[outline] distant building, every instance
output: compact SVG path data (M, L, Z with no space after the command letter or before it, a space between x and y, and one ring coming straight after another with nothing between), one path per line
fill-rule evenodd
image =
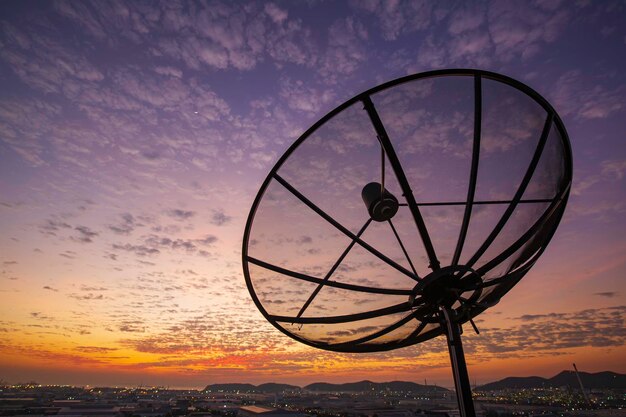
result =
M305 413L280 409L258 406L244 406L239 409L238 417L309 417L309 415Z
M78 405L67 407L61 407L56 415L56 416L71 417L89 416L90 417L121 417L122 415L119 406L104 404L76 404Z
M409 410L396 409L390 408L383 408L385 409L377 408L361 408L353 410L352 414L361 416L362 415L369 417L414 417L415 413Z

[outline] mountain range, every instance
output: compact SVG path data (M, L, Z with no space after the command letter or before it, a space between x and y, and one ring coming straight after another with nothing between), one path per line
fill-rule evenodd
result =
M349 392L378 391L388 390L393 391L416 392L448 391L447 389L438 386L424 385L417 384L412 382L398 381L379 383L368 381L355 382L342 384L335 384L320 382L301 387L286 384L268 383L257 386L250 384L233 383L227 384L214 384L206 386L205 391L210 391L264 393L276 393L286 391L297 391L302 390L320 392Z
M370 381L362 381L353 383L335 384L320 382L301 387L293 385L276 383L267 383L256 386L251 384L239 383L217 384L206 385L205 391L265 393L278 393L286 391L297 391L302 390L320 392L350 392L379 391L389 390L420 393L438 391L449 391L445 388L434 385L423 385L411 382L397 381L378 383ZM569 386L575 388L579 387L575 371L563 371L551 378L545 378L536 376L526 377L509 377L477 387L476 391L489 391L509 389L532 388L543 388ZM596 373L579 372L583 385L585 389L626 389L626 374L605 371Z
M375 391L387 391L421 392L444 391L450 391L447 389L442 387L431 385L421 385L413 382L397 381L378 383L367 381L362 381L350 383L338 384L322 383L324 382L310 384L304 387L304 390L322 392L352 392Z
M491 391L507 389L534 388L543 388L569 386L573 388L578 388L579 384L575 371L563 371L551 378L545 378L536 376L526 377L508 377L498 381L489 383L478 387L477 391ZM603 388L616 389L626 389L626 375L608 371L595 373L579 372L584 389L599 389Z

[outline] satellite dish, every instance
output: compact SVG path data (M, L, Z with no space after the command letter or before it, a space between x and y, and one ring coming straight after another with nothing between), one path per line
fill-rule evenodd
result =
M479 70L462 69L433 71L400 78L372 88L341 104L309 128L284 154L266 177L252 206L243 237L243 267L246 283L255 304L270 323L287 335L310 346L338 352L378 352L409 346L445 333L448 342L461 415L475 415L460 336L462 323L470 322L477 332L473 318L499 301L530 269L549 243L564 212L572 180L571 149L565 127L552 106L530 87L503 75Z

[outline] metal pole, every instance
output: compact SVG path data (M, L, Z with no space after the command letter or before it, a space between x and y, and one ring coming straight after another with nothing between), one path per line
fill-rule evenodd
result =
M440 307L440 317L445 328L454 379L458 405L461 417L476 417L472 396L471 388L461 340L461 328L460 324L453 322L451 316L455 314L454 311L447 307Z

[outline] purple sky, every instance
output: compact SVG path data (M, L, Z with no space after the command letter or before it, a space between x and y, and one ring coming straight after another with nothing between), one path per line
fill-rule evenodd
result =
M440 340L388 353L358 356L326 353L296 344L267 324L249 298L241 271L241 237L250 205L267 172L295 139L328 111L367 88L404 75L440 68L471 67L503 73L526 83L548 99L562 117L573 145L574 187L564 219L548 249L531 272L502 302L481 317L481 336L467 335L470 374L484 381L514 373L549 375L578 361L580 369L626 371L625 295L626 107L626 4L622 1L553 1L521 2L375 1L227 2L0 1L0 365L0 379L71 383L203 385L207 382L277 380L301 383L315 380L400 379L451 381L446 355Z

